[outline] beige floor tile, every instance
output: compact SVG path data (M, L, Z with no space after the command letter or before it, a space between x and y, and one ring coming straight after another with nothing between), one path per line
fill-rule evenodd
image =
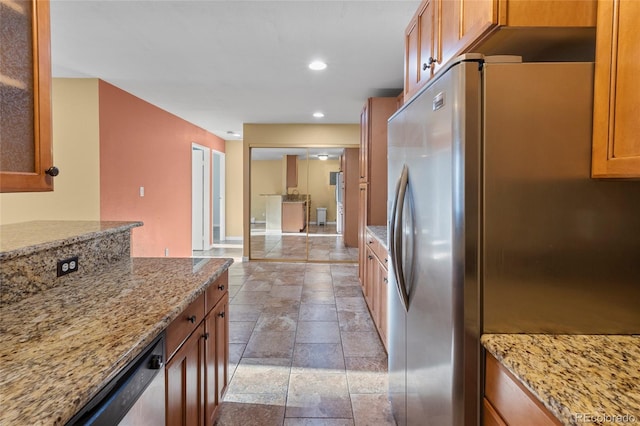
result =
M292 358L295 335L294 331L285 331L283 332L255 332L251 335L244 353L244 357L257 358Z
M296 343L340 343L341 338L338 323L337 321L299 321L298 324L296 336Z
M247 394L236 395L228 393L220 407L215 424L217 426L274 426L283 424L285 409L285 397L279 394L275 395L261 394L257 395Z
M262 305L247 304L249 305L234 304L232 309L229 310L229 321L257 321L260 316L262 312Z
M346 374L318 373L311 373L307 374L291 374L290 378L285 417L303 417L352 418L352 413L346 378Z
M255 332L266 332L289 331L295 332L297 327L297 319L298 315L295 311L294 313L262 313L258 320L254 329Z
M243 358L238 365L235 371L234 376L229 385L227 392L231 394L269 394L286 395L287 391L290 373L290 361L275 358L271 359L261 359Z
M364 331L373 332L376 330L375 325L368 311L347 311L343 310L338 312L338 319L341 332L342 331Z
M252 332L255 325L255 321L229 321L229 343L241 343L245 344L248 342ZM230 312L234 308L230 307Z
M345 364L349 389L351 394L386 394L388 389L387 360L385 355L380 357L349 357L345 358Z
M385 352L377 332L373 331L374 332L341 332L342 342L345 357L372 357L383 356Z
M336 303L335 298L333 291L307 291L302 294L301 300L302 304L326 304L333 305Z
M336 297L335 300L336 306L338 311L363 312L368 312L368 308L365 301L363 297Z
M352 419L332 419L310 418L285 418L284 426L354 426L354 423Z
M337 343L327 344L296 344L294 348L294 352L291 373L295 374L319 372L328 373L345 373L345 362L341 344Z
M355 426L395 426L396 424L391 411L391 406L387 398L386 394L352 394L351 396Z
M304 304L300 306L299 315L299 321L338 321L337 311L335 305L326 305Z

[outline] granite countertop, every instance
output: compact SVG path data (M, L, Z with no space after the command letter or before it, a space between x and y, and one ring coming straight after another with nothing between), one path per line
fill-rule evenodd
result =
M387 227L385 226L367 226L367 230L375 237L379 240L383 247L388 250L387 233Z
M25 256L40 251L88 240L94 238L98 235L102 236L132 228L142 226L142 222L118 222L96 221L33 221L0 226L0 260L5 260L20 256Z
M231 265L233 259L151 258L130 258L111 265L90 275L79 277L18 302L0 307L0 392L2 396L0 425L63 425L78 411L131 360L136 356L176 317Z
M640 336L622 335L556 335L534 334L486 334L481 340L486 349L512 373L565 425L611 424L622 425L640 423Z

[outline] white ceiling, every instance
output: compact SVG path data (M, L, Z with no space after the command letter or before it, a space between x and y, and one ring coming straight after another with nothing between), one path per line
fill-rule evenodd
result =
M236 139L226 132L242 132L242 123L358 123L361 109L368 96L397 96L403 84L404 29L421 1L385 0L379 1L289 0L285 1L159 0L51 0L52 64L54 77L95 77L106 81L225 139ZM309 70L307 64L316 59L327 61L328 69L319 72ZM314 111L324 111L324 119L312 118Z

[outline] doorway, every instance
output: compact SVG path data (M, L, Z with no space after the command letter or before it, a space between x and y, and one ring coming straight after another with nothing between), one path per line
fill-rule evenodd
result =
M337 225L339 200L340 195L332 176L340 172L343 147L315 148L288 147L284 148L252 147L250 151L250 191L249 258L253 260L271 260L329 262L356 262L358 257L357 247L347 247Z
M225 220L225 154L217 151L212 151L213 177L212 211L213 227L212 232L214 245L223 243L226 239Z
M210 149L193 143L192 146L192 250L204 250L209 248L210 240L209 221L210 223L210 166L211 162Z

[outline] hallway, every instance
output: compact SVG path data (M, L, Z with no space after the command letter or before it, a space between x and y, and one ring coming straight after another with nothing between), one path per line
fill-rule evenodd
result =
M295 425L377 426L394 425L387 399L386 354L371 319L359 286L356 264L336 264L237 262L229 269L230 303L230 382L216 425L248 426Z

